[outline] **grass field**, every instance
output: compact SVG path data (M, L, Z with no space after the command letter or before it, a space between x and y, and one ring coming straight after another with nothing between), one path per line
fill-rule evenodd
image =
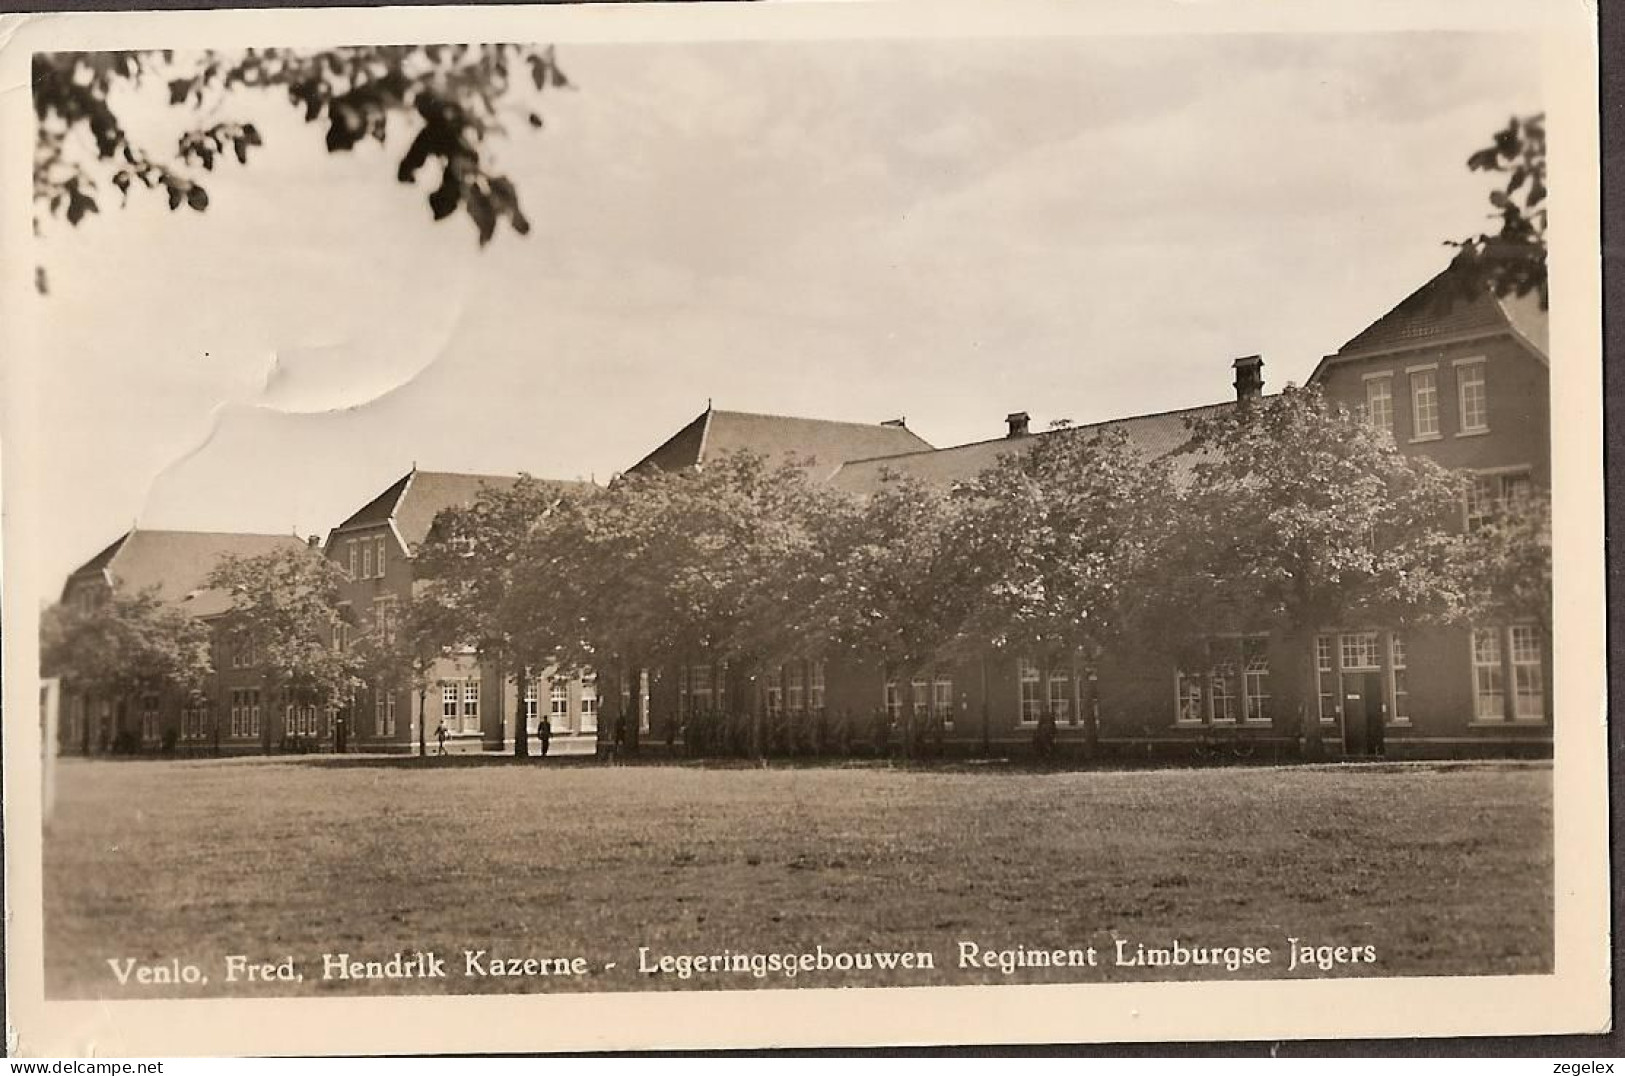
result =
M1403 765L1037 773L987 767L944 770L503 764L495 760L325 759L133 763L69 760L60 768L58 808L45 840L46 984L50 996L448 992L929 984L1320 975L1287 969L1289 936L1317 945L1374 946L1376 963L1338 966L1331 974L1543 973L1552 963L1551 771L1546 765ZM703 974L687 980L638 972L639 953L809 952L832 951L917 950L934 954L932 970L781 975ZM1270 946L1275 963L1238 971L1114 966L1115 940L1134 946ZM374 960L425 949L447 958L449 980L322 980L324 952ZM961 969L958 941L985 949L1098 946L1101 966L1090 968ZM462 978L464 948L509 957L585 957L584 977ZM108 959L195 962L211 980L206 986L121 988ZM225 954L275 961L292 955L304 983L224 983Z

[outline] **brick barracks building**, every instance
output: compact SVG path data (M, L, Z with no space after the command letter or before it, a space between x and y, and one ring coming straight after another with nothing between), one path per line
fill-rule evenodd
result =
M1156 654L1121 654L1095 668L1052 668L1046 677L1032 661L990 651L977 660L939 667L905 685L889 682L877 662L804 662L755 672L749 688L768 728L844 727L861 744L881 714L900 722L911 694L918 715L940 725L944 749L957 753L1028 750L1046 708L1056 715L1061 753L1082 749L1085 712L1094 715L1102 754L1131 759L1215 751L1255 756L1289 752L1299 741L1298 703L1312 693L1328 750L1349 757L1384 755L1549 754L1552 740L1551 657L1535 624L1490 623L1398 633L1381 624L1327 624L1315 640L1316 683L1303 685L1284 672L1303 665L1276 634L1213 639L1203 668L1180 669ZM1399 447L1477 476L1462 509L1464 526L1473 526L1497 502L1550 483L1547 318L1535 300L1462 294L1446 272L1432 280L1320 363L1310 382L1394 437ZM735 450L806 460L811 477L858 496L873 492L889 471L944 485L972 479L1002 456L1034 442L1025 413L1009 415L1002 437L935 449L897 420L875 425L707 409L629 469L682 470ZM386 620L413 586L412 559L440 510L472 501L483 486L512 484L514 478L411 471L335 528L321 551L346 570L345 598L359 632ZM471 749L503 750L513 742L514 682L465 654L451 654L437 666L424 715L410 685L373 685L356 700L349 724L353 749L405 751L440 725ZM161 585L166 595L199 602L199 616L219 615L224 597L185 598L211 555L299 539L136 531L71 575L64 601L87 585ZM646 671L639 723L651 748L677 747L690 718L740 700L719 667ZM1264 389L1261 358L1234 362L1236 398L1201 407L1110 421L1148 456L1177 458L1189 440L1188 419L1224 411ZM614 738L592 678L542 676L524 703L532 730L546 705L555 734ZM276 749L253 730L252 667L217 663L213 710L226 729L220 750ZM61 739L64 750L99 750L109 714L130 714L129 701L76 700L67 684ZM202 717L139 704L143 747L155 747L170 722L186 745ZM189 543L187 556L142 554L168 543ZM331 718L315 732L331 747Z

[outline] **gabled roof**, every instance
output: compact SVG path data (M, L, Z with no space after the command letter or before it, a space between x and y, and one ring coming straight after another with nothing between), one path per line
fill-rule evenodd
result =
M774 462L793 456L808 462L808 469L813 477L826 478L849 460L886 457L931 450L931 445L901 424L875 424L708 409L629 469L633 472L654 468L670 471L696 466L729 452L750 451Z
M337 526L334 533L393 523L409 550L415 550L426 538L436 517L444 510L473 503L485 488L500 491L512 488L519 480L518 475L496 475L425 471L413 469ZM542 484L560 489L590 485L589 483L553 480L539 480Z
M1008 453L1026 450L1040 439L1063 431L1051 431L1026 436L1010 437L894 457L849 461L832 476L832 485L847 492L866 496L880 489L890 474L911 476L932 486L945 487L974 479ZM1174 467L1176 481L1185 479L1196 458L1184 451L1192 438L1188 425L1191 420L1223 414L1236 406L1234 400L1221 403L1067 428L1073 431L1121 430L1147 460L1168 458Z
M311 550L306 541L299 536L133 529L71 574L63 592L88 577L100 577L105 570L116 593L132 595L153 588L160 598L198 616L211 616L225 611L231 604L226 593L204 588L208 575L225 556L254 557L282 550Z
M1533 292L1523 296L1496 297L1487 286L1480 287L1463 280L1454 266L1446 268L1341 347L1332 359L1422 347L1432 343L1511 331L1526 342L1542 361L1549 355L1549 316L1541 307L1539 295Z

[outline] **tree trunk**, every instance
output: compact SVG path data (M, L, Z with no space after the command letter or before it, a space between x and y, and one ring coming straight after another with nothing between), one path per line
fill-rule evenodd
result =
M531 681L529 666L519 662L516 666L515 678L516 682L515 722L513 753L515 758L527 758L529 753L526 702L527 689ZM538 711L542 702L538 696Z
M418 739L419 757L427 757L426 738L426 724L427 718L426 701L428 693L427 680L419 682L418 689L419 712L418 717Z
M607 664L596 671L599 709L596 734L596 752L599 760L609 760L615 752L619 704L619 686L615 665Z
M637 661L631 661L629 665L628 696L630 713L627 719L629 723L625 740L626 752L635 757L639 752L644 701L643 694L643 670Z
M1315 644L1315 629L1294 628L1287 637L1289 651L1295 655L1294 663L1299 670L1299 722L1302 747L1301 754L1306 761L1322 761L1326 756L1318 707L1319 693L1319 672Z

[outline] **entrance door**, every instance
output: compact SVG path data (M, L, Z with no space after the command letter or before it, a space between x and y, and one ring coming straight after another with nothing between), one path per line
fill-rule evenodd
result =
M1346 672L1343 676L1344 744L1345 755L1353 756L1382 755L1386 708L1381 671Z

